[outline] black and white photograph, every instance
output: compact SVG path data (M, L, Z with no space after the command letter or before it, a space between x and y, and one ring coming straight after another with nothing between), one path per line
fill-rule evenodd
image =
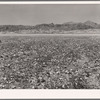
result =
M7 89L57 89L69 89L67 90L74 89L100 89L100 4L0 4L0 90Z

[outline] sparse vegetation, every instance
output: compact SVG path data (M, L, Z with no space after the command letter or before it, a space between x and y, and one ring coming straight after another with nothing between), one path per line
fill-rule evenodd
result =
M17 37L13 37L7 36L9 37L3 36L5 37L0 37L0 89L100 89L100 38L94 37L60 37L58 36L54 37L50 36L50 37L45 36L37 37L21 37L15 36Z

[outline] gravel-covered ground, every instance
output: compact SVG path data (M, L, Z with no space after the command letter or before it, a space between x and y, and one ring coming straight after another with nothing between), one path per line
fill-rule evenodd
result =
M1 36L0 39L0 89L99 89L100 87L100 38L96 37L74 37L61 36L63 37L58 36L52 37L54 36L41 36L37 37L23 36Z

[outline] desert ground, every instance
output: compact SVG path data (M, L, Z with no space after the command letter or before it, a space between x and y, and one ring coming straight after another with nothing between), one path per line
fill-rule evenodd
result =
M0 34L0 89L100 89L100 35L98 34L46 34Z

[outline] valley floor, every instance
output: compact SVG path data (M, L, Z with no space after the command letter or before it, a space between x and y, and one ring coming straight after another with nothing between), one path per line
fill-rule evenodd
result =
M26 35L20 34L13 35L5 34L0 34L0 89L100 89L100 36L99 34L91 35L78 34L72 35L74 34L62 35L55 34L43 35L35 35L30 35L24 34Z

